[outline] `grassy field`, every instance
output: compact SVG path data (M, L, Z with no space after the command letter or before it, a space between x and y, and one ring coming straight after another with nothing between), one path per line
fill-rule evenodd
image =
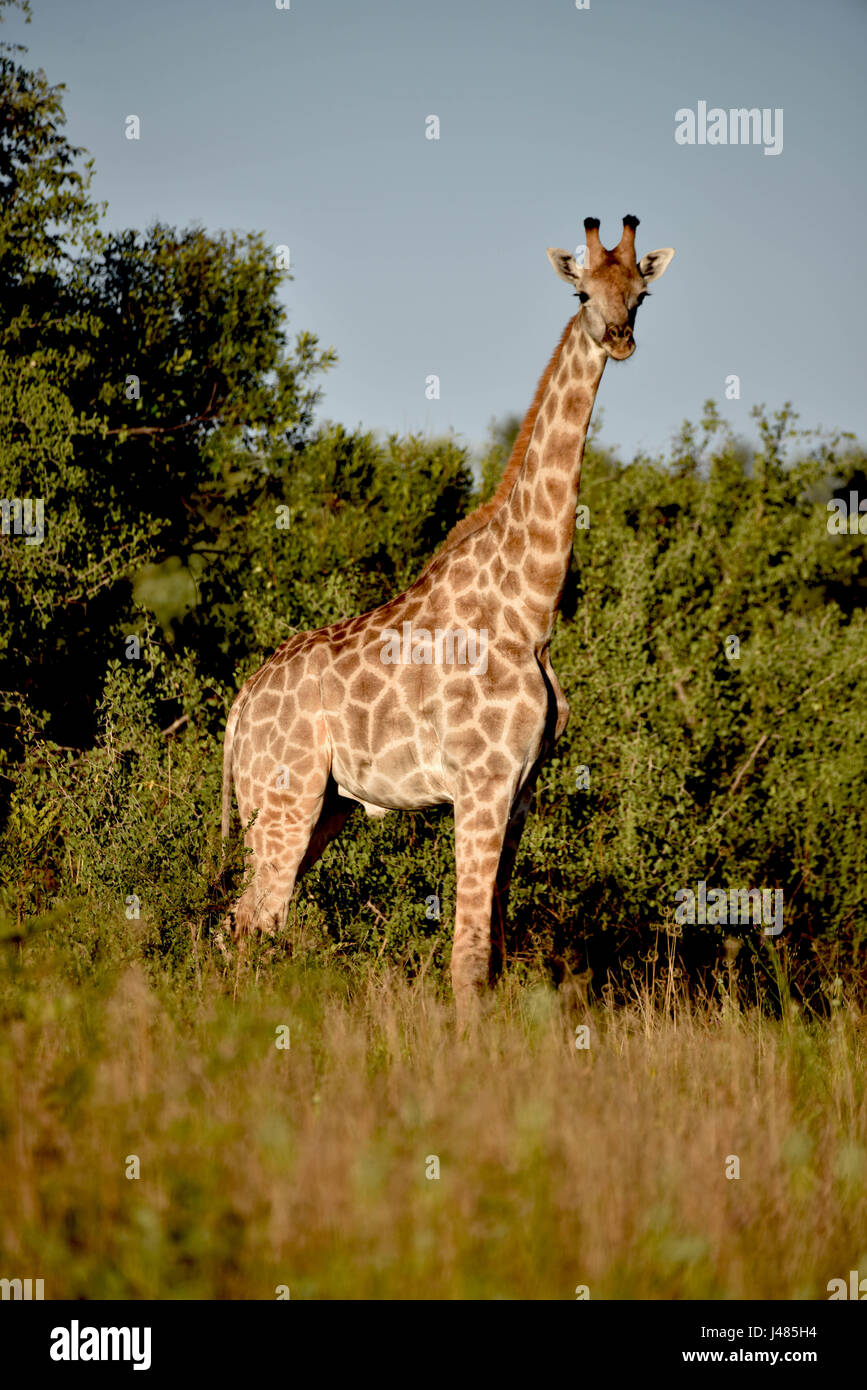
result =
M0 1274L44 1279L46 1298L276 1298L282 1285L296 1298L574 1298L580 1285L594 1298L827 1298L827 1281L867 1265L867 1021L843 1002L826 1021L811 1021L790 1006L775 1020L738 1005L736 974L713 1001L684 999L670 970L637 986L632 1004L590 1003L578 981L559 989L506 977L476 1038L456 1037L449 999L422 976L413 982L389 965L323 965L306 932L303 904L293 911L287 941L223 957L197 944L189 973L171 973L140 950L135 923L48 926L41 936L3 947L0 1048Z

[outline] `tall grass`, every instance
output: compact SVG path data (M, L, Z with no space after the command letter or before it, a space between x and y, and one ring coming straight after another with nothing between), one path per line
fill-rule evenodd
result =
M447 996L424 977L411 982L392 966L326 969L304 950L304 913L297 908L287 949L255 945L228 960L200 953L197 972L177 976L140 954L129 922L115 927L111 946L73 930L5 948L0 1043L0 1275L44 1278L46 1298L274 1298L282 1285L296 1298L573 1298L586 1285L592 1298L824 1298L829 1279L867 1268L867 1019L839 998L829 1020L813 1022L788 1004L774 1020L739 1004L735 970L712 999L688 1000L671 970L636 987L631 1005L587 1000L582 984L502 983L475 1038L457 1037ZM291 1046L275 1045L285 1024Z

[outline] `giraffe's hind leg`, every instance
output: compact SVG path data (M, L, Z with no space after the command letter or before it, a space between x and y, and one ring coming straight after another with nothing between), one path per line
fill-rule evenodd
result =
M250 815L255 805L259 814L246 836L247 847L252 851L253 876L233 909L235 939L257 929L269 933L284 928L290 900L300 873L312 862L311 853L321 822L330 773L330 763L326 742L324 738L299 756L294 765L275 764L250 797Z
M328 845L340 832L347 819L358 806L358 802L342 796L338 793L337 784L329 777L321 813L298 870L297 879L301 878L319 859Z

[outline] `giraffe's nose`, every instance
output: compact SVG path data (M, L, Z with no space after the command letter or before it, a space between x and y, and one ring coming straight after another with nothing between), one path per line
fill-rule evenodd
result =
M605 341L613 347L626 347L632 345L633 341L633 335L632 328L627 324L621 325L611 325L606 330L605 337Z

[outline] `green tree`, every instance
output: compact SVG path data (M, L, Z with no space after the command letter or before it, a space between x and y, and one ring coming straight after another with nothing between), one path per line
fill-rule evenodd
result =
M335 357L302 332L289 350L279 290L284 274L262 235L216 235L155 225L147 231L101 235L88 190L92 165L63 136L62 90L5 53L0 64L0 355L0 497L42 500L46 535L38 545L7 535L0 542L0 596L4 601L4 686L46 716L57 740L81 746L88 741L106 662L141 622L137 593L170 623L183 612L206 565L237 564L227 544L226 516L244 520L264 495L278 495L310 426L318 393L312 381ZM202 624L203 661L227 652L222 635Z

